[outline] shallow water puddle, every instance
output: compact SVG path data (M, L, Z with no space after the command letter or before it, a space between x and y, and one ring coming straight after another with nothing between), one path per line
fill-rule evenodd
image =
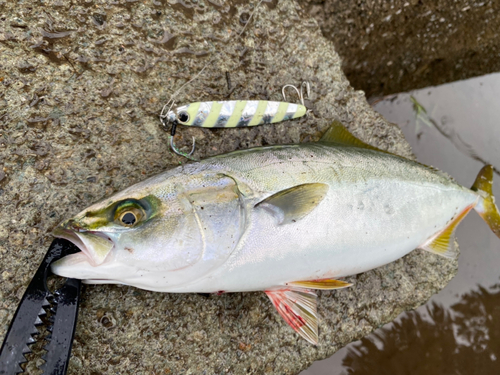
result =
M395 321L382 327L366 338L351 344L328 359L314 363L308 370L303 371L300 375L395 374L423 374L427 375L460 374L490 374L497 373L500 363L500 241L489 229L476 213L470 213L457 229L457 236L461 251L457 276L425 305L413 312L401 314ZM373 102L373 107L388 120L400 126L419 161L445 171L465 186L471 186L477 173L483 165L482 161L493 164L497 172L494 178L494 195L500 200L500 92L500 72L476 78L391 96Z

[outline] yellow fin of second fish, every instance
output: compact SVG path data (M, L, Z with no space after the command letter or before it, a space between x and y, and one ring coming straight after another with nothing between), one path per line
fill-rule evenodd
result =
M286 283L287 286L291 286L304 288L313 289L330 290L343 288L352 286L354 284L334 279L321 279L318 280L297 281Z
M320 142L336 143L362 148L369 149L382 152L389 153L389 152L370 145L360 140L354 136L338 121L334 121L330 127L325 133L320 140Z
M455 258L457 254L457 250L455 244L455 230L458 225L467 214L473 207L473 205L470 205L462 212L452 219L452 220L444 230L430 238L428 241L421 246L419 248L447 258Z
M304 217L314 210L321 202L325 197L329 188L328 184L318 183L310 183L300 185L278 192L255 205L260 206L272 212L277 217L279 224L285 224L294 222Z

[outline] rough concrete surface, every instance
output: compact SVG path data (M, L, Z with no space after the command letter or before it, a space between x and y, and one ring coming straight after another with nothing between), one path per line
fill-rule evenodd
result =
M311 115L296 121L252 128L214 130L179 128L179 145L186 145L193 135L197 140L196 156L202 157L265 144L290 143L317 139L333 119L339 119L361 138L374 145L411 158L411 152L398 127L389 124L368 105L362 92L353 90L341 70L340 59L315 22L293 1L264 1L255 9L257 2L201 0L185 1L70 1L16 2L0 0L0 275L0 337L4 337L8 325L24 291L52 239L49 233L57 224L101 198L187 160L170 152L166 134L159 127L158 114L170 95L204 68L198 79L181 89L176 99L180 103L204 100L243 99L279 99L282 85L309 80L312 86ZM264 293L244 293L205 297L194 294L163 294L110 285L88 286L84 291L69 370L70 374L132 373L137 374L294 374L396 317L402 311L422 304L453 277L458 263L417 251L389 265L348 279L356 284L348 290L319 293L320 345L315 348L292 331L277 314ZM28 363L28 373L38 373L36 361ZM228 90L226 71L232 84Z
M367 97L403 92L419 88L446 83L494 72L500 71L500 0L464 0L360 0L356 1L336 0L307 0L303 3L308 12L317 19L325 37L332 41L343 62L343 69L353 88L365 90Z

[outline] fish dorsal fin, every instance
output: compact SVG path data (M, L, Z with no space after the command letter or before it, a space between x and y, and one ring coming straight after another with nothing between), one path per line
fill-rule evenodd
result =
M317 306L317 296L314 292L307 290L281 289L279 290L265 291L278 312L285 321L301 336L314 345L318 345L318 329Z
M351 134L340 122L336 120L325 133L320 140L320 142L330 143L334 143L361 148L369 149L382 152L389 153L389 152L379 149L364 142L360 140Z
M473 205L470 205L463 211L452 219L445 229L435 235L428 240L421 246L419 248L444 257L449 258L455 258L457 254L457 250L455 244L455 232L458 225L467 214L473 207Z
M279 224L286 224L294 222L306 216L316 208L325 197L329 188L328 184L318 183L308 183L289 188L276 193L257 204L256 207L260 206L270 211L273 215L277 217Z
M325 133L320 140L320 142L329 143L333 143L340 144L348 146L368 149L381 152L399 157L404 159L408 159L407 158L379 148L370 145L360 140L350 133L339 121L335 120L330 127ZM445 173L434 167L414 161L414 162L423 166L434 172L436 172L445 177L451 180L451 177Z
M314 280L298 281L290 282L286 283L287 286L291 286L305 288L313 289L330 290L344 288L352 286L352 284L344 281L333 279L320 279L318 280Z

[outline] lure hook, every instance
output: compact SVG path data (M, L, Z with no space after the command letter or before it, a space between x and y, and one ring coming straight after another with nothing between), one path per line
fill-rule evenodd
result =
M303 81L301 85L301 91L300 89L302 103L304 106L304 99L303 90L304 86L306 87L307 99L310 99L310 83L307 81Z
M282 95L284 99L285 102L286 100L287 102L285 89L288 87L294 89L297 94L302 105L305 106L304 95L304 86L306 89L307 99L311 98L310 97L310 85L308 81L303 81L300 87L300 92L297 87L291 84L288 84L282 87Z
M185 157L191 160L197 161L191 156L194 152L195 148L195 140L194 136L192 137L193 141L192 147L190 152L186 153L178 149L174 142L174 137L176 132L177 124L178 124L176 120L174 120L170 131L169 140L170 145L172 150L177 154ZM175 104L175 100L171 98L163 107L159 117L164 130L168 132L168 123L167 114L171 111Z
M195 148L195 137L193 136L192 138L193 142L191 150L189 153L186 153L178 149L174 142L174 135L169 135L169 142L172 149L175 153L181 156L183 156L191 160L197 161L196 160L198 159L196 159L191 156L194 152Z

